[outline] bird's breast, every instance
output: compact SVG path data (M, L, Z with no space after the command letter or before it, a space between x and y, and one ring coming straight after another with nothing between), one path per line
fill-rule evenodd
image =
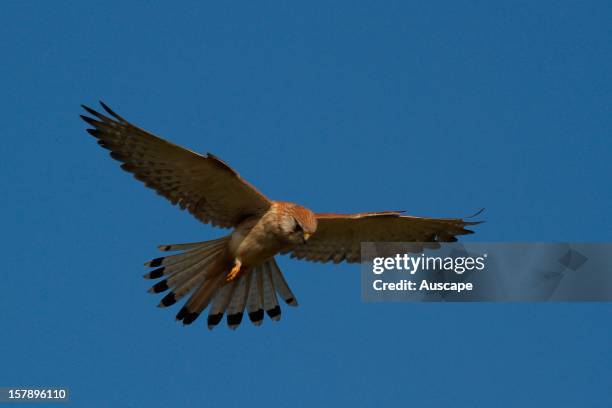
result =
M251 267L258 266L275 255L285 247L285 244L279 240L277 236L269 231L266 227L265 220L260 219L258 220L248 220L238 226L231 236L229 244L229 252L235 259L239 259L244 266Z

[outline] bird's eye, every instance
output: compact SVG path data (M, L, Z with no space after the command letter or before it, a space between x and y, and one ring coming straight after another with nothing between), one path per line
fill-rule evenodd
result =
M301 232L303 230L301 226L297 221L295 224L295 226L294 231L297 232Z

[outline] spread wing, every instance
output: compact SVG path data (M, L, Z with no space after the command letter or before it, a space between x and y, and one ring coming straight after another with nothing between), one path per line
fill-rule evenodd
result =
M109 117L85 106L82 107L95 118L80 115L94 129L86 129L89 133L98 139L98 144L109 150L111 157L123 163L120 167L131 173L139 180L182 209L186 209L202 222L226 228L233 227L249 216L262 214L271 206L271 201L240 177L238 173L222 161L211 154L204 156L173 144L129 123L101 102Z
M402 212L388 211L386 212L347 214L316 214L318 222L317 230L305 244L297 245L284 253L290 253L291 257L305 260L325 263L331 261L337 263L344 261L352 263L361 261L361 242L453 242L457 240L455 236L474 233L464 227L477 224L480 222L467 222L461 219L453 218L425 218L401 215Z

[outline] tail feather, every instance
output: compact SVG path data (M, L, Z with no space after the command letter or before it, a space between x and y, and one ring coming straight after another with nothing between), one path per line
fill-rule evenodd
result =
M247 305L246 305L249 318L253 324L257 326L261 325L264 317L263 302L263 274L258 270L254 270L251 274L251 282L247 299Z
M230 302L232 297L235 290L239 283L235 280L234 281L227 283L218 290L214 298L212 306L210 308L207 320L209 330L213 328L220 323L227 308Z
M263 284L263 305L264 309L268 315L271 319L276 321L280 320L281 315L281 311L276 294L271 274L271 270L267 262L262 266Z
M236 329L241 323L249 291L251 276L244 274L238 278L237 286L227 309L227 325L232 329Z
M274 258L272 258L267 262L270 268L274 286L279 294L288 305L293 306L298 306L298 304L295 296L289 287Z
M183 269L177 269L166 275L165 270L155 275L159 277L168 276L168 277L152 286L149 290L150 293L158 293L172 287L177 287L194 275L202 272L206 265L206 258L188 266L184 266ZM166 288L157 288L163 286Z
M183 281L175 286L172 291L162 298L157 307L167 307L172 305L190 293L203 282L207 275L204 273L200 274L195 274L188 277Z
M184 250L188 250L200 247L203 243L204 244L208 243L213 241L202 241L200 242L189 243L173 244L168 244L160 245L159 244L158 249L162 251L171 251Z
M144 276L148 278L155 278L167 276L164 280L158 282L148 290L152 293L157 293L172 289L158 304L159 307L166 307L175 303L201 284L207 276L213 261L222 253L228 238L226 237L221 239L202 243L199 243L197 248L193 250L179 255L189 255L182 259L157 269Z
M183 283L188 279L195 274L200 274L205 275L209 272L210 268L209 267L212 260L221 253L221 249L217 250L214 250L207 254L200 260L192 265L188 266L184 269L180 269L173 272L167 279L170 286L177 286Z
M241 324L245 308L250 320L257 326L261 325L266 314L273 320L280 321L281 313L277 292L288 305L297 306L295 298L274 259L270 259L263 264L244 271L232 282L224 282L233 263L225 251L229 237L216 240L193 243L161 245L160 249L167 251L184 251L177 254L154 259L145 265L158 268L144 275L147 279L165 278L156 283L149 291L155 293L171 290L159 302L158 307L167 307L176 303L184 297L191 295L175 317L186 325L195 321L204 310L208 308L207 324L210 329L218 325L226 313L228 326L233 330Z
M226 246L228 237L205 242L200 244L194 249L178 254L156 258L145 263L145 266L153 267L173 265L175 264L203 254L214 249L220 249ZM187 245L186 243L181 245Z
M194 266L202 263L204 257L208 256L210 254L205 251L185 259L169 265L163 266L145 274L144 277L148 279L155 279L164 276L172 276L181 273ZM216 249L214 252L216 253Z
M177 315L177 320L182 320L184 325L189 325L199 317L203 310L207 308L215 293L224 278L224 275L221 274L207 277L196 290Z
M149 267L166 266L172 265L183 262L195 257L205 250L204 248L199 248L193 250L187 251L180 254L171 255L163 257L159 257L146 262L144 265Z

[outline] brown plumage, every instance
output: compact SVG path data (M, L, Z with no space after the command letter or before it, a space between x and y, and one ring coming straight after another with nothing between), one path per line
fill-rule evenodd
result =
M82 106L93 117L81 116L92 128L86 130L98 140L98 144L111 151L111 157L121 162L121 167L171 202L188 211L202 222L234 230L227 236L216 240L182 244L169 244L158 247L163 251L181 251L177 254L155 259L144 264L155 269L144 275L149 279L160 279L149 291L153 293L169 292L160 300L159 307L167 307L190 295L176 317L186 325L191 323L208 307L208 328L216 326L226 314L229 328L239 327L246 309L249 319L256 325L261 324L266 313L272 320L279 320L281 315L278 296L291 306L298 304L273 257L278 253L288 253L295 258L321 262L360 262L360 242L384 241L409 242L437 242L456 241L456 236L472 233L466 226L478 223L455 218L426 218L407 216L397 211L371 212L352 214L315 213L298 204L270 200L242 178L232 168L211 154L201 155L171 143L131 124L101 102L106 115Z

